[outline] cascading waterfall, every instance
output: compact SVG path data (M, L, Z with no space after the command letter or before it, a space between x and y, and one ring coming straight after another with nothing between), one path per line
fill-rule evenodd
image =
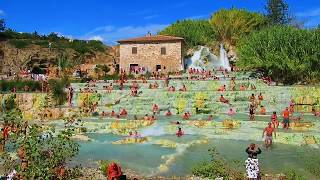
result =
M202 70L202 69L206 70L210 70L214 69L217 70L221 69L225 69L229 71L231 70L228 57L227 58L227 53L222 44L220 46L220 55L219 57L214 54L210 52L209 48L204 46L200 46L199 50L195 51L192 57L186 59L186 62L187 68L190 68Z
M225 69L229 71L231 71L231 66L230 68L229 60L227 56L227 53L223 46L223 44L220 44L220 56L219 58L221 65L220 67L223 69Z

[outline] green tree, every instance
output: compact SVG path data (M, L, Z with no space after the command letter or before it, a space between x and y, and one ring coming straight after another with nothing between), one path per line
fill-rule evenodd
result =
M267 16L269 23L276 25L280 25L289 24L291 20L291 18L289 14L289 7L285 0L267 0L267 4L265 7L265 8L267 12L266 16Z
M272 77L273 80L286 84L292 84L300 82L314 83L319 82L320 72L320 31L314 30L299 29L289 26L274 26L274 27L253 33L241 40L237 48L239 60L236 65L245 70L253 70L260 69L266 74Z
M223 179L242 179L243 175L241 171L237 168L235 167L239 167L239 162L241 162L236 160L232 161L227 161L226 159L222 158L215 148L212 148L208 150L211 157L211 160L202 162L193 167L192 172L194 175L199 177L206 178L214 179L223 177Z
M200 45L209 45L214 41L215 37L215 33L213 29L208 20L181 20L183 21L178 21L175 23L169 26L160 32L158 33L161 35L166 35L182 37L185 39L187 49L190 48Z
M60 36L59 38L58 33L55 33L54 32L50 33L47 37L50 41L51 40L55 41L60 39Z
M11 159L2 154L1 159L4 159L4 166L7 172L12 170L15 166L15 168L22 179L68 179L68 173L61 173L61 171L65 170L66 163L73 157L78 154L79 150L79 145L71 139L71 137L75 131L71 128L65 129L61 131L55 135L55 129L54 127L48 130L44 130L40 126L36 125L31 125L28 129L28 133L25 137L19 136L16 140L12 141L15 145L12 151L16 151L18 155L19 159Z
M233 8L228 10L226 9L222 9L212 15L210 22L217 34L217 40L221 42L226 43L230 45L236 45L239 39L248 34L256 30L258 30L265 26L267 21L263 15L256 13L250 12L246 10L242 9L237 9Z
M39 35L37 31L34 31L34 33L32 33L33 38L36 39L40 39L41 36Z
M109 66L105 65L97 65L96 68L97 68L103 72L104 74L105 77L106 75L110 70Z
M0 19L0 32L5 30L6 28L5 27L5 23L4 19Z
M56 105L62 105L66 102L67 98L67 92L66 94L65 89L69 83L68 79L64 77L60 80L50 80L48 81L50 92L50 94L54 100Z

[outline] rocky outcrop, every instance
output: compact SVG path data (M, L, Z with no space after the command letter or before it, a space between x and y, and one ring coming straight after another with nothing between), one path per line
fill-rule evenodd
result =
M11 71L12 73L19 72L19 69L24 68L31 69L36 66L40 67L45 69L51 65L57 65L57 60L62 54L68 58L68 59L77 61L79 58L75 51L72 49L67 49L63 50L44 48L38 45L31 45L27 47L19 49L13 46L7 41L0 41L0 74L5 74ZM107 48L105 52L95 52L91 54L83 56L83 62L93 64L110 64L110 66L115 66L116 63L118 63L116 49L114 48Z

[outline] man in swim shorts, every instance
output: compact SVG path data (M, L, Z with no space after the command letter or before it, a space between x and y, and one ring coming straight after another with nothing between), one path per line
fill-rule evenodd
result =
M286 108L283 112L283 127L284 129L288 129L290 125L290 119L289 121L290 113L288 107L286 107Z
M273 134L273 132L276 138L276 133L274 127L273 129L272 124L273 123L269 122L267 127L264 129L262 137L263 139L265 136L265 145L268 150L270 148L272 144L272 140Z

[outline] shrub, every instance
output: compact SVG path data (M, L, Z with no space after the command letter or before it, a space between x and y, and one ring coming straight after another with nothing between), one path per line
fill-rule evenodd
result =
M104 79L107 80L119 80L120 78L119 74L115 74L117 73L110 75L107 74Z
M214 13L211 18L210 22L217 34L217 40L220 42L224 42L232 45L236 45L238 41L241 37L245 36L254 31L262 28L267 24L267 20L262 14L250 12L243 9L239 9L233 8L228 10L226 9L222 9Z
M23 40L13 39L9 41L10 44L19 49L22 49L28 47L31 43L31 42L27 40Z
M1 80L0 83L0 89L2 92L6 92L10 91L15 87L17 91L24 91L24 87L27 86L28 86L30 91L34 91L41 90L41 83L37 81L27 80L22 81L18 80L19 81L13 81Z
M303 177L305 176L300 172L294 169L289 169L284 172L284 173L286 177L287 180L305 180L307 179Z
M49 82L48 82L51 93L52 96L55 101L56 105L62 105L66 102L67 98L67 92L66 94L65 89L69 84L69 82L67 78L63 78L60 80L49 80Z
M53 135L54 131L53 129L43 132L40 127L36 125L32 125L29 129L28 137L24 138L24 137L18 139L18 147L23 147L25 154L25 159L28 163L27 169L23 172L19 172L26 179L57 179L58 174L54 171L60 167L64 167L69 160L73 157L77 155L79 151L79 145L70 138L73 133L73 129L67 129L60 131L57 135ZM19 169L21 170L21 166Z
M198 176L204 178L210 178L214 179L217 178L222 177L226 179L243 179L243 177L242 172L235 168L235 165L233 165L227 161L221 158L219 154L214 147L209 150L211 158L211 162L202 162L198 164L192 169L192 173L196 176ZM239 162L235 161L233 163L239 166Z
M106 176L107 176L106 171L108 167L111 162L112 161L105 160L104 160L100 161L100 163L99 170Z
M262 70L267 75L271 76L271 78L277 82L288 84L292 84L300 82L315 83L320 81L319 77L320 75L320 30L315 30L297 29L297 28L286 26L275 26L252 34L241 40L238 47L238 54L239 60L236 65L245 70Z

